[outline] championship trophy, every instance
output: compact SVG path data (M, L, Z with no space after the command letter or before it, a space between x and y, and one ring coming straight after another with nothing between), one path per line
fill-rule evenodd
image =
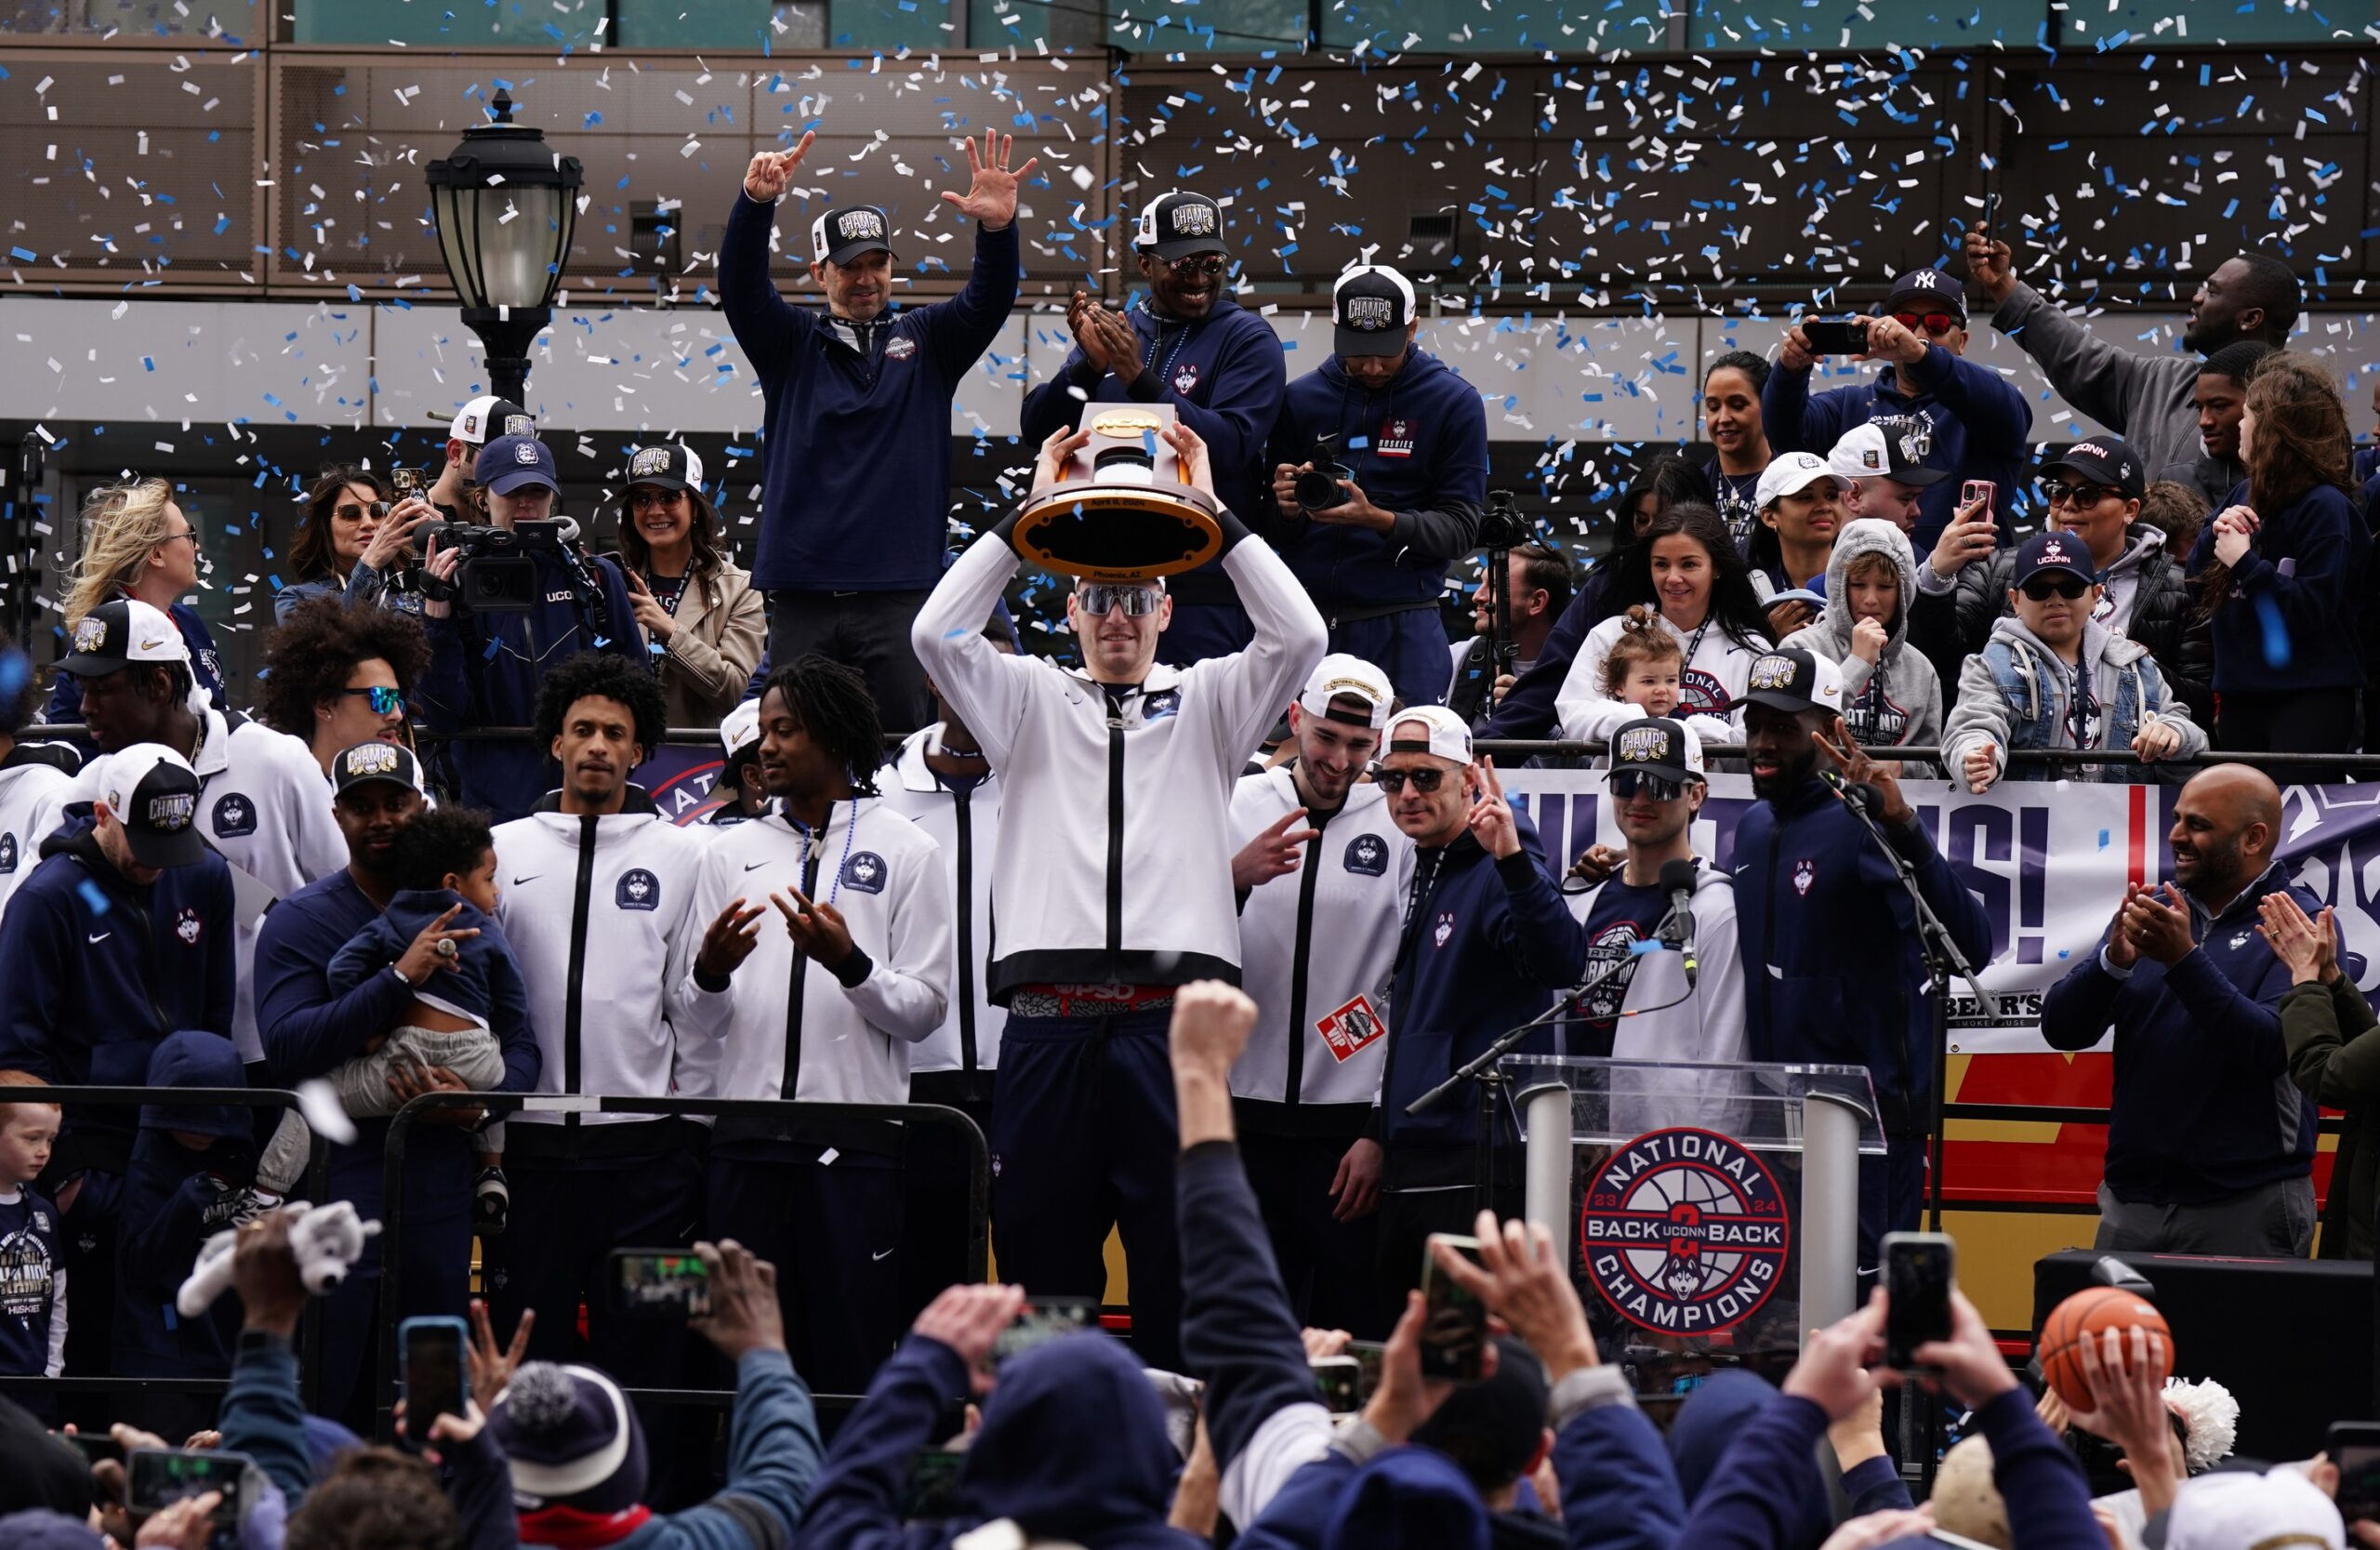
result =
M1085 405L1089 442L1075 453L1057 482L1028 496L1011 537L1022 559L1050 571L1109 582L1144 581L1194 569L1220 552L1223 537L1216 500L1182 482L1177 454L1162 434L1177 418L1172 404Z

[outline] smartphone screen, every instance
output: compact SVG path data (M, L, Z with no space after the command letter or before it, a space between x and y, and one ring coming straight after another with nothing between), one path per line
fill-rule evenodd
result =
M1384 1366L1386 1346L1383 1342L1350 1341L1344 1353L1358 1362L1358 1401L1368 1401L1378 1389Z
M1852 322L1809 322L1803 325L1803 331L1813 351L1821 355L1863 355L1868 348L1868 326L1865 321Z
M1426 1306L1420 1355L1422 1376L1469 1383L1480 1378L1488 1312L1486 1305L1436 1266L1433 1247L1443 1242L1476 1260L1478 1241L1475 1238L1433 1233L1425 1242L1421 1284Z
M221 1492L222 1500L209 1519L220 1528L236 1528L239 1521L245 1474L251 1461L245 1454L185 1450L135 1449L127 1456L127 1506L136 1517L146 1517L175 1504L213 1491Z
M126 1456L126 1449L110 1436L78 1433L53 1433L63 1441L76 1448L87 1462L96 1463L106 1461L122 1462Z
M899 1509L904 1521L951 1517L959 1511L958 1493L959 1477L966 1457L965 1451L930 1447L913 1455L899 1500Z
M1360 1362L1352 1356L1313 1358L1310 1362L1327 1410L1335 1416L1355 1414L1362 1409Z
M1919 1233L1887 1234L1883 1241L1887 1304L1885 1363L1899 1369L1916 1365L1915 1350L1922 1345L1951 1337L1950 1293L1954 1284L1954 1246L1948 1235Z
M465 1352L466 1330L461 1320L449 1318L424 1318L403 1320L399 1331L403 1389L407 1406L408 1436L416 1441L425 1438L438 1415L466 1416L467 1372Z
M2348 1522L2380 1520L2380 1422L2340 1422L2330 1426L2324 1450L2340 1470L2335 1500L2339 1513Z
M617 1249L610 1253L608 1282L611 1310L626 1316L682 1320L708 1311L708 1271L699 1257L682 1249Z
M995 1338L989 1363L996 1372L1003 1363L1054 1339L1099 1327L1100 1304L1090 1298L1039 1298L1027 1305L1011 1326Z

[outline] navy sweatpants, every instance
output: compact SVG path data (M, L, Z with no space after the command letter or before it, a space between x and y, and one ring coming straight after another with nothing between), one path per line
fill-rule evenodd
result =
M474 1168L469 1134L450 1127L416 1123L409 1131L403 1216L402 1259L392 1276L384 1272L381 1237L367 1238L364 1259L335 1292L310 1305L323 1318L322 1362L315 1412L342 1422L367 1438L372 1436L374 1392L380 1349L374 1337L409 1316L466 1316L471 1239L470 1202ZM329 1199L350 1200L365 1220L388 1220L382 1175L386 1121L364 1121L357 1144L334 1149L327 1192Z
M733 1239L776 1267L779 1299L796 1370L819 1395L864 1394L876 1370L906 1329L901 1301L902 1175L898 1159L847 1150L836 1152L829 1162L721 1156L716 1146L707 1168L707 1225L715 1239Z
M538 1314L528 1345L531 1359L592 1364L631 1387L681 1387L683 1329L654 1319L616 1319L607 1308L608 1256L614 1248L684 1248L696 1239L702 1194L701 1162L693 1152L570 1161L527 1156L517 1147L506 1158L511 1201L506 1232L483 1248L488 1300L495 1327L508 1336L524 1307ZM587 1312L587 1339L579 1339L577 1316L583 1298Z
M1170 1009L1091 1018L1009 1017L1002 1037L991 1133L995 1248L1000 1278L1037 1293L1100 1298L1106 1288L1104 1245L1111 1228L1120 1231L1129 1268L1131 1345L1144 1366L1180 1371L1181 1272L1175 1217L1176 1111L1168 1040Z
M1445 703L1451 678L1450 643L1438 608L1431 604L1369 619L1329 623L1329 651L1353 655L1381 668L1388 675L1398 696L1408 706Z
M1336 1137L1289 1137L1243 1133L1238 1146L1250 1184L1257 1199L1293 1312L1302 1326L1345 1330L1362 1339L1385 1339L1402 1309L1379 1274L1378 1211L1351 1223L1335 1220L1330 1186L1351 1142Z
M1859 1293L1863 1299L1875 1281L1882 1264L1880 1241L1887 1232L1920 1230L1924 1225L1927 1160L1925 1142L1921 1136L1888 1136L1885 1157L1862 1156L1858 1160L1859 1211L1858 1238Z
M940 1123L906 1126L904 1234L902 1242L903 1307L910 1319L945 1288L967 1278L969 1150L959 1133ZM954 1107L967 1114L989 1140L992 1108L989 1095L994 1071L913 1073L910 1102Z

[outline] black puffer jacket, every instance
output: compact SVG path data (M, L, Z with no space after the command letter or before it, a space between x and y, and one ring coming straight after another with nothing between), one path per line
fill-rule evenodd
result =
M2126 557L2116 563L2136 572L2135 597L2126 635L2146 647L2202 726L2213 726L2213 648L2209 623L2197 616L2195 593L2179 562L2163 549L2163 535L2149 523L2135 522L2126 530ZM2011 611L2007 599L2016 551L2005 548L1964 568L1951 593L1920 596L1911 615L1909 637L1941 673L1946 701L1954 696L1964 659L1982 649L1996 620Z

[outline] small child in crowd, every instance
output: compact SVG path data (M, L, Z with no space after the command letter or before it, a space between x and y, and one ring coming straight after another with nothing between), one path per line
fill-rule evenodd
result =
M1625 612L1619 635L1603 661L1604 692L1609 698L1631 704L1646 717L1671 717L1680 700L1685 662L1683 646L1661 624L1657 611L1651 606L1636 603ZM1732 729L1725 720L1706 715L1688 715L1682 720L1704 741L1727 742L1736 740Z
M1905 534L1891 521L1865 517L1845 523L1836 540L1825 576L1826 603L1818 619L1780 643L1835 661L1842 669L1844 722L1852 736L1862 748L1936 746L1942 728L1942 700L1939 678L1932 662L1907 643L1908 603L1916 597L1915 557Z
M63 1119L60 1105L11 1095L11 1091L45 1086L38 1079L14 1070L0 1072L0 1375L57 1377L61 1374L67 1325L62 1221L58 1205L31 1187L47 1167ZM35 1396L31 1402L36 1413L49 1420L48 1396Z
M494 917L498 902L495 851L487 814L447 806L421 814L402 831L393 858L398 889L386 910L342 947L328 967L331 991L343 994L376 974L391 974L412 941L434 922L461 935L443 967L418 985L403 1025L365 1040L364 1051L327 1073L347 1112L356 1118L391 1115L408 1100L390 1081L400 1070L411 1077L430 1066L445 1067L473 1092L494 1091L505 1078L503 1056L489 1017L498 1004L525 1005L526 994L518 964ZM482 1132L473 1227L483 1237L502 1233L509 1190L501 1167L501 1125L490 1125ZM307 1154L304 1129L284 1122L258 1168L259 1187L284 1195L303 1171Z
M2111 633L2092 616L2101 596L2087 549L2071 534L2049 531L2029 537L2016 554L2010 595L2014 614L1998 619L1983 651L1965 660L1958 699L1942 736L1945 754L1973 792L1983 792L2003 776L2007 749L2130 749L2146 762L2203 752L2209 741L2178 695L2173 694L2146 646ZM2134 779L2130 765L2040 766L2026 771L2019 778L2066 778L2099 781Z

